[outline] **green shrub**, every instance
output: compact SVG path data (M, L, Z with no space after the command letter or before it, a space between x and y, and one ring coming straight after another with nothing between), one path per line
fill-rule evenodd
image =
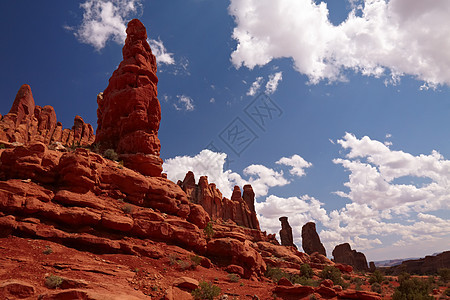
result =
M372 291L377 293L380 294L382 293L382 289L380 283L376 282L372 284L371 289Z
M3 144L0 144L0 149L4 149L7 147Z
M108 159L115 161L117 161L119 157L117 153L113 150L115 149L107 149L106 151L105 149L103 156Z
M345 275L342 275L343 279L347 280L351 280L351 276L347 274L343 274Z
M301 275L307 278L312 278L314 274L314 273L310 265L308 264L302 264L300 267L300 269Z
M438 270L438 275L439 275L441 280L445 283L449 282L450 280L450 268L442 268Z
M122 207L122 211L127 214L130 214L131 213L133 209L131 205L127 204Z
M209 221L204 229L204 232L207 238L210 239L213 237L214 233L213 226L212 227L212 223L210 220L210 223Z
M395 291L392 297L393 300L430 300L435 299L429 295L431 291L431 287L430 283L426 280L416 278L412 278L408 273L403 273L398 276L399 286Z
M301 276L297 274L293 274L282 271L280 268L274 268L268 265L267 270L265 276L271 279L276 283L282 278L284 277L294 284L300 284L306 286L317 286L318 282L306 277L307 276Z
M240 278L240 276L236 274L228 274L228 278L230 282L239 282Z
M46 277L45 281L45 285L50 289L57 289L63 282L63 278L60 277L55 275L50 275Z
M201 281L198 288L191 292L192 296L197 300L212 300L216 297L220 295L221 291L221 289L217 286L205 281Z
M191 256L190 259L192 262L194 267L198 266L201 262L202 261L202 257L201 257L197 255L193 255L195 256Z
M46 246L44 250L43 249L43 254L48 255L52 253L53 253L53 251L50 246Z
M325 266L325 267L318 276L322 278L323 279L328 279L332 280L335 285L340 285L344 288L345 284L342 278L342 274L341 274L340 270L333 266Z
M381 284L385 279L384 275L379 270L375 270L371 275L369 278L369 283L372 284L377 283Z

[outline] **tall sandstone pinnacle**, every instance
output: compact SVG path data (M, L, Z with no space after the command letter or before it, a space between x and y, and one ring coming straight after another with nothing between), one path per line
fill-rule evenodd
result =
M158 79L156 75L157 67L155 58L147 41L147 33L143 24L138 19L134 19L128 23L126 40L122 51L123 55L123 60L113 74L105 91L97 97L98 107L97 113L98 119L96 142L102 150L111 149L115 150L128 168L133 169L145 175L157 177L161 175L163 160L159 157L161 148L158 133L161 116L161 108L157 96L157 87Z
M284 216L279 218L282 227L279 233L282 247L283 246L292 246L296 248L297 248L293 241L292 227L290 225L288 221L288 217Z
M310 254L317 252L322 255L326 256L326 251L323 245L320 240L319 236L316 231L316 227L314 222L307 222L302 228L302 247L305 252L305 253Z

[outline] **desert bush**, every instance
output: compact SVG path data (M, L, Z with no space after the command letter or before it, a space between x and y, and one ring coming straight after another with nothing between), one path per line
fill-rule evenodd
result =
M310 265L308 264L302 264L300 267L300 269L301 275L307 278L312 278L314 274L314 273Z
M221 289L217 286L211 283L204 281L199 282L199 287L191 292L192 296L197 300L204 300L204 299L208 300L212 300L216 297L220 295L221 291Z
M400 285L396 289L392 297L393 300L430 300L435 299L429 295L431 291L431 285L427 280L423 280L418 278L413 278L407 273L403 273L398 276L398 280Z
M197 255L193 255L195 256L191 256L190 259L192 261L194 268L200 264L202 260L202 257L201 257Z
M50 289L57 289L63 282L63 278L59 276L54 275L50 274L52 275L47 276L45 280L45 285Z
M113 150L115 149L108 149L104 151L103 156L108 159L115 161L117 161L119 157L117 153Z
M2 142L0 145L0 149L5 149L6 147Z
M267 270L265 276L271 279L276 283L282 278L284 277L294 284L299 284L307 286L317 286L319 282L312 280L312 279L305 276L301 276L297 274L293 274L282 271L280 268L274 268L268 265Z
M127 204L122 207L122 211L127 214L130 214L131 213L133 209L131 205Z
M236 274L231 273L233 274L228 274L228 278L230 282L238 282L240 280L240 276Z
M378 270L376 270L370 275L369 279L369 283L372 284L377 283L381 284L385 279L385 278L382 272Z
M48 255L52 253L53 253L53 251L51 247L50 246L46 246L44 250L43 249L43 254Z
M449 282L450 280L450 268L442 268L438 270L438 275L439 275L441 280L445 283Z
M383 293L382 292L381 284L377 282L376 282L372 284L371 287L371 291L375 292L379 294Z
M322 278L323 279L328 279L332 280L335 285L340 285L343 287L346 285L343 280L342 277L340 270L333 266L325 266L325 267L318 276Z
M351 280L351 276L347 274L345 274L341 276L344 278L342 279L347 280Z
M204 232L207 238L210 239L213 237L214 233L213 226L212 227L212 223L210 220L210 223L209 221L204 229Z

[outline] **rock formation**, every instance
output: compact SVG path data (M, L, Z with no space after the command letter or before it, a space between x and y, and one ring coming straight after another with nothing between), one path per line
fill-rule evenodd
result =
M19 90L9 113L0 118L0 142L26 144L37 142L41 142L47 145L50 145L59 143L64 146L87 146L92 144L95 138L93 129L90 124L86 124L80 116L76 116L74 122L72 129L63 129L62 124L57 121L56 114L53 107L48 105L43 107L36 105L29 85L23 84Z
M193 172L189 171L186 175L183 181L179 181L178 183L188 196L191 202L201 205L208 213L212 220L230 220L241 226L247 227L247 228L260 230L259 224L254 206L255 196L251 185L245 185L242 195L239 187L235 186L232 194L231 199L223 197L221 192L216 187L214 183L209 184L208 181L207 176L201 176L197 185L195 182L195 178Z
M431 255L420 259L408 260L404 261L399 265L388 268L386 271L395 275L397 275L403 272L407 272L411 274L425 275L434 274L441 268L450 268L450 251L446 251L439 254L431 256Z
M309 254L316 252L325 256L326 256L326 251L323 245L320 240L319 236L316 231L316 227L314 222L307 222L302 228L302 247L305 252Z
M282 227L279 233L281 242L281 245L286 246L291 246L296 247L296 246L293 241L292 228L289 224L288 219L288 217L283 216L285 217L280 217L279 219L281 223L281 227Z
M335 263L341 263L351 265L355 270L362 271L369 271L366 258L364 254L351 249L350 245L348 243L344 243L336 246L333 251L332 254L334 258Z
M158 79L156 75L157 67L155 58L147 41L147 33L143 24L139 20L135 19L128 23L126 40L122 51L123 55L123 60L113 74L105 91L97 96L98 108L97 112L98 118L98 124L95 141L99 146L101 150L112 149L120 155L120 159L124 161L125 166L149 176L161 176L163 160L160 157L160 142L158 138L158 131L161 118L161 111L160 104L157 98L157 87Z

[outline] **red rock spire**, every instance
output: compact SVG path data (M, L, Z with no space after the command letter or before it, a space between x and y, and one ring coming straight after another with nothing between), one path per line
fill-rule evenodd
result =
M162 160L160 156L160 142L158 138L158 131L161 118L161 111L160 104L157 98L157 84L158 80L156 74L157 69L156 60L147 41L147 34L144 26L139 20L135 19L128 23L126 40L122 51L123 55L123 60L114 72L104 93L98 97L98 123L96 141L102 150L111 148L117 152L127 167L140 172L145 175L160 176L162 169Z

